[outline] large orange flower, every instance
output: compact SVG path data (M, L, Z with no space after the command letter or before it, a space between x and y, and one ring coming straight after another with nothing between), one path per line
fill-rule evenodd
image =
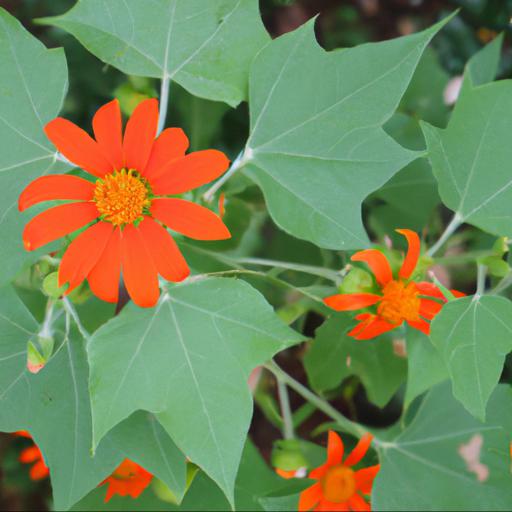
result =
M25 464L33 464L29 472L30 478L35 481L41 480L47 478L49 475L49 470L44 461L42 453L36 444L34 444L22 450L19 457L19 461ZM19 431L14 434L21 437L27 438L32 440L32 436L26 431Z
M369 503L365 500L364 496L370 495L374 479L380 468L380 464L358 470L352 468L363 459L372 441L373 437L370 433L362 437L352 452L343 461L344 447L342 440L337 433L330 431L328 436L327 459L325 464L311 471L308 478L318 481L301 493L298 508L299 512L305 512L310 510L319 511L367 511L371 510Z
M440 289L432 283L426 282L414 282L410 278L416 267L420 253L420 240L417 234L410 230L402 229L396 231L406 237L408 244L408 250L396 279L393 275L390 263L383 253L375 249L369 249L358 252L352 256L352 260L364 262L371 268L382 294L365 293L345 294L337 294L324 299L325 304L337 311L343 311L356 310L377 305L376 314L370 313L363 313L356 316L360 323L348 334L358 340L365 340L373 338L402 325L404 321L410 326L423 332L428 335L430 331L430 322L441 309L446 299ZM452 290L454 296L462 296L462 293Z
M109 502L113 495L117 494L121 496L129 496L133 498L138 498L143 491L148 487L153 477L153 475L137 464L129 459L125 459L112 474L99 485L108 485L105 502Z
M19 198L20 212L43 201L64 200L69 202L51 208L33 218L25 227L23 238L26 250L33 250L87 226L70 244L62 259L59 271L59 285L68 284L67 294L87 279L94 294L107 302L117 302L120 274L134 303L142 307L151 307L157 302L159 295L158 275L175 283L188 277L189 267L166 228L198 240L216 240L229 238L230 234L220 217L205 207L174 197L216 179L228 169L229 161L222 152L214 150L200 151L185 155L189 142L183 131L177 128L167 128L155 139L158 121L158 102L153 98L140 103L127 123L123 138L121 110L116 99L98 110L93 119L93 128L96 140L74 124L62 118L57 118L46 125L45 132L60 152L73 163L96 178L95 182L71 175L53 175L40 177L28 185Z

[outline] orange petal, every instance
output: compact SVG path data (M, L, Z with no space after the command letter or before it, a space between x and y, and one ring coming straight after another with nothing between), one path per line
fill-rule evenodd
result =
M376 476L380 469L380 464L362 469L355 472L355 477L357 489L362 493L367 495L371 494L373 482Z
M417 321L407 321L408 325L422 332L428 336L430 333L430 324L426 321L421 319Z
M344 451L344 446L341 437L335 432L331 430L328 434L327 459L326 464L330 466L341 464Z
M326 463L314 469L309 473L308 478L311 479L318 480L322 478L325 475L329 468L329 465L330 464Z
M322 512L345 512L350 510L348 502L339 503L331 502L327 500L323 499L315 509L315 511Z
M147 216L139 226L139 231L153 260L159 274L166 279L173 282L179 282L185 279L190 274L190 270L176 243L168 231L152 219Z
M141 102L135 109L127 124L125 132L123 145L125 165L129 169L134 169L140 172L145 168L150 156L156 135L158 123L158 101L155 99L149 99Z
M84 231L72 241L63 256L59 269L59 287L67 283L69 284L65 294L67 295L83 282L97 263L113 231L113 225L106 222L99 222Z
M88 280L91 291L99 298L107 302L114 303L118 302L119 287L121 271L121 231L118 227L113 232L96 264L89 273Z
M122 118L119 101L115 99L100 108L95 114L93 118L93 129L96 140L106 158L109 160L112 169L121 170L124 166L124 160L122 136Z
M112 166L104 155L98 143L93 139L83 130L68 120L61 118L57 118L48 123L44 129L47 136L60 152L74 164L97 177L101 177L112 171Z
M60 238L81 228L97 218L99 214L96 207L93 203L87 203L73 203L65 204L51 208L34 217L25 227L23 233L23 240L26 249L31 251Z
M189 145L189 140L181 128L166 128L154 142L151 154L148 162L142 173L147 179L151 180L158 175L172 162L177 159L184 157Z
M18 207L21 212L32 206L45 201L56 200L82 200L87 201L93 199L94 189L94 184L80 177L71 175L52 175L48 176L42 176L34 180L24 189L19 198Z
M122 232L121 245L123 278L128 292L134 303L141 307L152 307L158 302L159 294L158 273L138 228L131 225L127 225Z
M375 249L368 249L356 253L351 257L352 261L361 261L367 263L375 276L378 283L383 286L393 279L392 271L389 262L383 253Z
M347 335L354 337L360 332L375 319L378 317L374 314L366 313L361 314L357 314L355 318L360 321Z
M357 327L352 331L348 334L353 337L357 340L366 340L374 338L399 326L391 324L375 315L375 317L371 320L367 320L363 328L357 330L356 334L353 334Z
M28 464L34 462L42 457L41 453L39 449L36 445L32 445L22 450L19 457L19 461L24 464Z
M299 512L306 512L312 509L322 498L322 488L320 483L315 483L315 484L301 492L299 500L298 509Z
M49 475L49 471L48 468L42 459L41 459L32 466L29 473L31 479L35 481L41 480L45 478Z
M404 279L408 279L414 271L416 267L419 258L421 245L419 237L417 233L411 230L405 229L398 229L396 231L406 237L408 244L408 249L404 260L399 273L399 277Z
M223 174L229 167L229 160L222 152L215 150L206 150L193 153L173 162L167 166L163 168L161 174L152 179L152 186L154 194L159 195L174 195L183 193L201 186L214 180Z
M432 296L441 299L446 302L446 299L440 289L434 283L426 282L415 282L416 287L421 295ZM451 289L451 293L457 298L466 296L466 294L457 290Z
M322 301L329 307L337 311L345 311L361 309L375 304L383 298L378 295L366 293L357 293L355 294L337 294L326 298Z
M420 299L420 305L419 314L429 320L431 320L439 313L442 308L442 304L431 300L425 299Z
M369 434L365 434L359 441L356 446L348 456L345 460L344 465L351 466L355 465L364 457L368 450L370 446L373 439L373 435Z
M363 497L357 494L355 494L348 500L349 510L360 512L370 512L371 510L370 504L366 502Z
M173 198L153 199L151 210L152 215L165 224L171 229L191 238L201 240L221 240L230 238L231 234L219 216L206 208L191 202L180 199Z

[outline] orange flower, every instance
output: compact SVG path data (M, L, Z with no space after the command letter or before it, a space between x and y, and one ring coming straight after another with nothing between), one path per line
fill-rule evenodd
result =
M348 334L358 340L365 340L373 338L398 327L405 321L410 326L423 332L428 335L430 331L430 322L441 309L446 299L437 286L428 282L413 282L410 278L416 267L420 253L420 241L418 235L409 229L396 230L407 238L408 250L398 274L398 278L394 278L389 261L381 251L374 249L369 249L358 252L351 257L352 261L364 261L371 269L381 290L381 295L369 293L337 294L323 299L326 305L337 311L350 311L373 306L378 304L376 314L368 313L357 314L356 319L361 322ZM455 296L462 296L462 293L452 290ZM434 300L422 296L432 297Z
M107 502L111 499L113 495L117 494L121 496L129 496L133 498L138 498L143 491L148 487L153 477L153 475L137 464L129 459L125 459L112 474L99 485L108 484L106 496L104 501Z
M35 481L41 480L49 476L49 470L44 461L42 453L36 444L33 445L22 450L19 457L19 461L24 464L33 464L29 472L30 478ZM32 440L32 436L26 431L19 431L14 434L20 437L28 438Z
M46 125L45 132L60 152L72 162L96 178L95 182L71 175L42 176L28 185L19 198L20 212L43 201L58 200L72 201L49 209L33 218L26 226L22 235L27 250L34 250L52 241L88 226L70 244L62 259L59 271L59 287L68 284L67 294L87 279L94 294L108 302L117 302L121 272L130 297L141 307L151 307L157 302L159 295L158 274L169 281L178 282L190 275L188 266L167 228L197 240L214 240L230 238L230 233L218 215L200 205L174 197L216 179L228 169L229 161L223 153L215 150L206 150L185 155L189 142L183 131L177 128L167 128L155 139L158 121L158 102L153 98L140 103L127 123L123 138L121 111L117 99L99 108L92 121L96 141L74 124L62 118L55 119Z
M344 445L337 432L329 431L326 463L310 472L309 478L318 481L301 493L298 508L299 512L305 512L310 510L319 511L371 511L370 505L366 501L363 496L370 495L374 479L380 468L380 464L355 471L352 467L360 462L365 455L372 441L373 437L370 433L362 437L354 449L343 463Z

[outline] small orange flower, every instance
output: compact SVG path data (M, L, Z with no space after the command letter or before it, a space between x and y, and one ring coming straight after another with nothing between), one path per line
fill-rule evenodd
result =
M370 433L362 437L352 452L343 461L344 445L339 435L333 431L329 431L326 463L310 472L309 478L318 481L301 493L298 508L299 512L305 512L310 510L319 511L371 511L369 503L365 500L364 496L370 495L374 479L380 468L380 464L354 471L353 467L360 462L368 450L373 438Z
M117 494L121 496L129 496L134 499L138 498L151 482L153 475L137 464L129 459L125 459L112 474L99 485L108 484L106 496L104 501L107 502L111 499L113 495Z
M76 165L96 178L94 182L72 175L58 175L42 176L28 185L19 197L20 212L43 201L58 200L72 201L51 208L33 218L24 228L23 239L26 250L33 250L87 226L70 244L62 259L59 271L59 287L68 284L66 295L87 279L93 293L107 302L117 302L120 276L122 275L129 294L135 303L142 307L151 307L157 302L159 295L158 274L169 281L178 282L189 276L189 268L179 249L166 228L198 240L216 240L230 238L230 233L218 215L200 205L174 197L216 179L228 169L229 161L222 152L214 150L200 151L185 155L189 142L183 131L177 128L167 128L156 138L158 119L158 102L154 98L139 103L128 122L123 136L121 111L117 99L99 108L92 121L96 141L74 124L58 117L46 125L45 132L60 152Z
M38 481L47 478L49 475L49 470L44 461L42 453L36 444L33 445L22 450L19 457L19 461L24 464L33 464L29 472L30 478L35 481ZM28 438L32 440L32 436L26 431L19 431L14 434L20 437Z
M352 261L361 261L367 263L374 275L381 291L381 295L369 293L337 294L323 299L326 305L337 311L346 311L359 309L377 305L376 314L368 313L363 313L356 316L360 323L348 334L358 340L365 340L373 338L398 327L405 321L410 326L423 332L428 335L430 331L430 322L441 309L446 299L437 286L428 282L413 282L410 278L416 267L420 253L420 241L418 235L409 229L396 230L407 238L408 250L397 277L394 279L390 263L381 251L374 249L369 249L358 252L352 256ZM462 296L462 293L452 290L454 296ZM431 297L436 300L427 299L421 296Z

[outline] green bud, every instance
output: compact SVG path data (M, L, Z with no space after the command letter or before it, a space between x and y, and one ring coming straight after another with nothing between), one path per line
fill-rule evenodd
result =
M294 471L309 465L303 453L300 441L296 440L281 440L274 443L271 459L271 462L274 467L287 471Z
M46 295L51 298L57 299L61 297L67 289L67 285L60 287L58 285L58 271L48 274L44 279L42 285L42 289L45 294Z

